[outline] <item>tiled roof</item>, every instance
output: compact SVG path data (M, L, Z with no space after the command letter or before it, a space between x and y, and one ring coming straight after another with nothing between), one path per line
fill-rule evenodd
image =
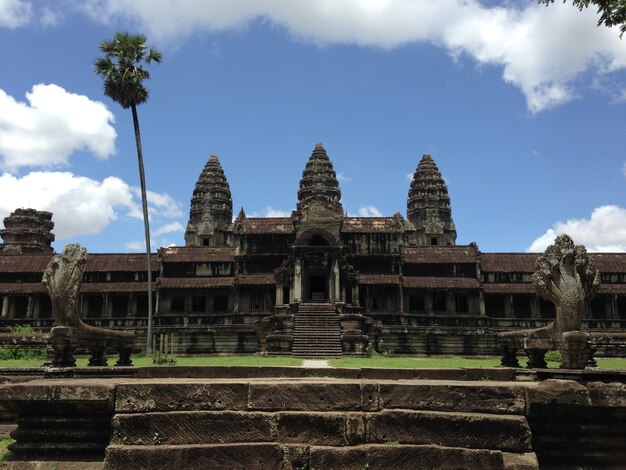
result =
M359 283L363 285L398 285L400 282L399 275L379 274L359 274Z
M159 253L164 262L234 262L235 247L169 247L160 249Z
M0 255L0 272L9 273L11 272L16 273L26 272L43 273L49 262L53 256L53 254L23 254L21 255Z
M147 292L147 282L106 282L104 283L83 283L81 287L81 293L117 292L123 293L138 292Z
M477 259L477 252L475 246L471 245L465 246L411 246L402 248L403 259L405 263L424 264L451 263L475 263Z
M238 283L241 285L272 285L276 283L275 278L273 274L243 274L238 276Z
M408 288L424 288L445 289L450 288L473 289L478 289L479 285L478 280L473 278L436 277L404 276L404 286Z
M400 231L402 227L402 219L398 219L397 217L347 217L344 218L341 230L342 233L395 233Z
M205 277L201 278L160 278L160 288L216 288L221 287L228 288L232 287L234 278L230 277Z
M17 294L47 293L44 287L41 283L0 283L0 294L6 294L8 293Z
M536 261L541 254L537 253L483 253L481 256L481 262L482 270L486 272L500 272L504 273L519 272L534 272L536 268Z
M598 293L601 294L626 294L626 284L602 284L599 286Z
M600 272L615 273L626 273L626 253L590 253L589 256L594 265Z
M147 265L146 254L133 253L131 254L88 254L84 272L113 272L117 271L134 272L147 271ZM151 263L153 272L158 270L158 259L156 254L152 254L152 258Z
M483 292L491 294L515 294L532 293L536 293L532 283L493 283L491 284L483 284Z
M239 222L238 230L244 233L251 234L290 234L294 233L294 227L291 217L261 218L247 217Z

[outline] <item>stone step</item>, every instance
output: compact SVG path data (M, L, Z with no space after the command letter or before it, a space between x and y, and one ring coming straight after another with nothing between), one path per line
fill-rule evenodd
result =
M385 411L374 413L310 412L197 411L120 414L114 415L112 444L125 445L163 445L216 444L250 442L276 442L284 444L301 444L325 446L350 446L367 443L372 444L433 445L518 452L531 451L531 435L526 419L520 416L402 410Z
M194 379L161 382L150 380L117 385L115 396L115 413L124 413L201 410L300 411L376 411L382 409L420 410L431 411L458 411L461 403L464 411L478 413L509 414L524 414L526 405L525 388L524 383L481 381L428 380L380 380L373 383L344 379L340 381L329 379L250 379L240 378L227 381Z
M444 447L429 445L362 445L349 448L342 448L322 446L292 446L273 443L259 444L253 443L233 444L183 445L108 446L104 466L106 470L114 469L143 468L158 469L184 468L189 469L226 468L236 470L289 468L303 468L357 470L367 468L371 470L392 469L436 468L444 470L464 468L499 469L516 468L517 470L538 468L534 454L519 454L512 458L509 454L495 451ZM515 466L509 466L507 462L514 462Z

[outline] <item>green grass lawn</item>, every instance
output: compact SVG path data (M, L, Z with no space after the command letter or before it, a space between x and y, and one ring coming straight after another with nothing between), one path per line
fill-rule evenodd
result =
M357 368L369 367L376 368L487 368L500 366L500 357L481 358L451 357L397 357L375 356L370 358L345 358L328 361L332 367ZM240 356L196 356L192 357L175 357L175 364L163 364L164 367L171 366L302 366L302 359L287 357ZM41 367L43 361L39 359L31 359L27 360L0 360L0 367ZM603 369L626 369L626 359L606 359L598 358L597 362L599 367ZM133 364L137 367L155 366L151 357L143 354L133 356ZM77 362L77 367L87 367L88 358L84 357L78 357ZM548 367L557 368L559 364L558 362L548 362ZM520 366L524 367L526 363L525 359L519 357ZM108 364L113 366L117 358L111 357Z

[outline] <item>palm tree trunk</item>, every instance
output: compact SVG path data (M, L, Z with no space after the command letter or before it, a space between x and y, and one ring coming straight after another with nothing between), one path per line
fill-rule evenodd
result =
M146 350L148 353L152 352L152 322L153 318L152 299L152 278L151 251L149 221L147 200L146 181L145 176L139 124L136 106L131 105L136 143L139 170L144 226L147 262L148 304L148 320Z

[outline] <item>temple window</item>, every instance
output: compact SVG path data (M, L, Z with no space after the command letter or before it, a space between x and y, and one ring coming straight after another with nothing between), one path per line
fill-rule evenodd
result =
M170 307L170 311L173 312L183 312L185 309L185 296L183 295L173 295L171 299Z

